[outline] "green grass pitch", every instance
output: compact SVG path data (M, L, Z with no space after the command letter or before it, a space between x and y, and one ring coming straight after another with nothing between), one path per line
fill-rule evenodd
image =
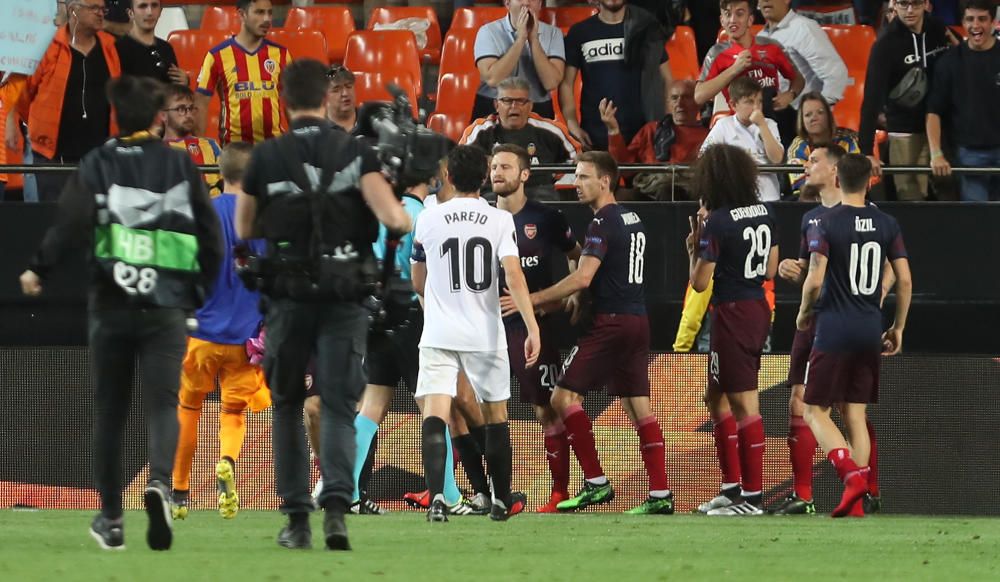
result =
M277 546L274 539L284 520L277 512L242 512L233 521L224 521L214 512L194 511L186 521L176 522L174 546L170 552L152 552L145 544L146 516L140 512L126 513L126 551L102 552L87 533L92 513L77 511L4 511L0 520L0 581L130 580L184 582L203 580L253 581L356 580L574 580L602 580L612 582L670 580L858 580L1000 580L1000 519L959 517L891 517L833 520L825 516L797 517L715 518L688 515L635 517L615 514L522 515L498 524L484 517L453 517L448 524L428 524L420 512L400 512L382 516L350 516L348 526L355 551L343 554L322 550L322 514L312 514L315 550L294 552Z

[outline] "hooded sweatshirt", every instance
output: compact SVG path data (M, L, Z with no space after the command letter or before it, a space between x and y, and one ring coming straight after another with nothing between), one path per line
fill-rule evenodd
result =
M951 46L946 35L946 28L939 20L928 14L924 17L923 30L919 33L913 33L897 17L888 26L888 31L873 44L866 75L859 136L861 152L866 155L872 155L877 118L883 107L886 115L886 129L891 133L925 133L926 97L917 107L909 109L893 104L888 97L893 88L903 79L909 69L917 67L926 67L928 80L932 80L934 63Z

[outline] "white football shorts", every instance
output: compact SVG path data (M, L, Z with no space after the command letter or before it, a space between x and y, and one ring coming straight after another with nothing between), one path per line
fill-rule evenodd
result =
M457 393L457 382L459 370L464 371L468 378L478 400L485 402L500 402L510 399L510 368L507 349L492 351L458 351L427 347L420 349L419 370L415 397L420 397L430 394L441 394L455 397Z

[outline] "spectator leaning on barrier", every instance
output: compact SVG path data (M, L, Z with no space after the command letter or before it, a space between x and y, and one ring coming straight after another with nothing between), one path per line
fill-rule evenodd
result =
M957 165L967 167L1000 167L1000 44L992 34L993 16L991 12L994 4L993 0L966 0L963 10L963 24L966 30L967 40L944 55L937 64L931 93L929 97L926 127L932 167L936 176L951 175L951 165L942 150L942 121L951 128L951 142L957 149ZM961 179L961 200L966 201L1000 200L1000 176L982 176L963 175Z
M194 136L195 116L198 108L194 105L194 94L187 85L168 85L166 91L166 101L163 139L171 146L187 152L196 165L216 165L222 150L215 140L205 137ZM221 176L217 174L203 174L211 196L215 197L222 193L221 186Z
M872 48L866 77L861 115L859 139L861 151L872 160L874 175L880 175L882 163L874 158L873 151L877 117L884 109L889 140L889 163L898 166L928 166L930 158L925 129L926 100L936 60L950 46L943 23L925 13L928 7L926 0L897 0L895 4L896 18L887 25L889 31L876 41ZM898 174L893 177L898 200L925 200L928 193L928 175Z
M220 141L224 145L232 141L256 143L281 134L280 73L292 62L292 56L286 48L265 38L272 27L273 9L271 0L237 0L236 7L242 24L239 33L213 48L207 53L198 77L195 102L198 107L196 132L203 135L207 126L208 108L214 93L221 99L220 125Z
M498 83L512 76L521 77L529 83L531 97L539 114L547 118L555 118L551 95L562 80L566 64L563 37L558 28L540 21L539 14L543 4L542 0L504 0L509 15L480 27L477 34L474 49L475 62L481 78L471 116L472 120L490 115L494 108L493 100L498 96Z
M173 83L188 86L190 81L187 74L179 68L177 58L171 45L165 40L155 36L155 28L162 12L161 0L131 0L130 14L132 18L132 26L128 33L117 40L116 45L121 63L122 74L127 75L152 77L164 83Z
M856 132L836 126L832 108L822 93L810 92L802 96L797 117L797 133L787 151L788 164L805 165L815 144L834 144L840 146L848 153L860 153ZM793 193L798 194L805 184L805 174L791 175Z
M773 120L766 117L763 111L763 91L759 84L749 77L739 77L729 86L730 106L735 114L718 119L701 147L701 154L713 144L723 143L739 147L747 151L758 165L771 164L779 164L784 156L777 125ZM778 178L775 174L762 174L758 176L758 192L761 202L775 201L780 198L780 190Z
M674 81L668 92L667 105L668 113L663 119L646 123L627 145L620 131L616 116L617 107L611 101L602 100L600 107L602 118L608 131L609 141L609 151L619 164L637 163L648 164L666 163L677 164L692 163L698 156L699 149L710 131L699 117L699 112L694 97L695 82L691 80ZM639 174L634 183L641 192L662 199L671 199L670 174ZM684 182L674 185L683 188L687 177L678 176L677 182Z
M100 145L116 132L110 105L105 95L105 87L109 79L120 76L120 63L114 44L114 37L102 31L105 7L104 0L70 0L67 5L69 20L67 25L59 29L27 84L26 90L21 98L26 108L34 162L38 164L52 163L76 163L89 151ZM43 201L56 201L67 178L66 174L41 173L37 175L39 199Z
M566 37L567 68L559 89L560 106L571 134L585 146L602 150L607 149L607 133L599 112L599 102L606 97L618 106L620 130L628 142L646 122L659 119L664 115L664 95L672 79L665 47L666 38L657 21L646 10L626 4L626 0L599 0L597 14L572 26ZM582 74L582 90L578 110L575 89L577 74Z
M530 83L522 78L515 77L503 80L498 86L498 97L494 100L496 113L476 120L466 129L459 144L477 145L486 152L491 152L496 144L512 143L525 148L530 156L532 165L574 162L581 149L580 144L571 137L565 126L553 120L544 118L532 112L533 104L530 98ZM524 188L531 200L557 200L552 174L545 172L532 172Z

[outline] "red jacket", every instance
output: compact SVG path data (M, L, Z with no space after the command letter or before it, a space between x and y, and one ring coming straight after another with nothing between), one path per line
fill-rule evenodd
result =
M616 161L623 164L632 163L653 164L664 163L656 158L654 150L654 139L657 126L659 122L654 121L646 124L638 131L630 144L626 145L623 137L620 133L616 135L609 135L609 151ZM709 133L709 129L699 126L675 126L677 139L670 149L670 159L665 163L691 163L698 157L699 148Z

